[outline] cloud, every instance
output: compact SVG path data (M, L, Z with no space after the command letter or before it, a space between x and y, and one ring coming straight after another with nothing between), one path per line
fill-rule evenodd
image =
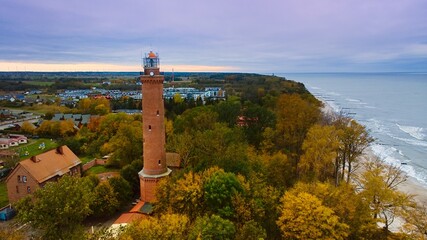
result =
M139 64L141 51L146 52L153 49L161 53L162 61L168 65L223 66L241 71L266 72L285 70L298 71L324 71L339 70L362 71L372 68L369 64L373 64L380 69L394 61L393 66L405 71L409 63L423 64L426 60L427 24L427 3L423 0L391 1L385 0L370 1L298 0L257 0L253 1L235 0L200 1L196 0L169 1L125 0L121 1L103 0L86 1L82 0L67 1L57 0L3 0L0 10L0 59L4 62L22 62L48 64L78 64L93 63L129 66Z

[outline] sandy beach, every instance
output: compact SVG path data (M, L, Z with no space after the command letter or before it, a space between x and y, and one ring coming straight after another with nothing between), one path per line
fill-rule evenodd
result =
M420 183L414 178L408 176L406 181L398 185L398 190L402 192L407 194L412 195L417 204L427 206L427 186L425 186ZM357 171L363 171L363 161L372 161L378 158L372 150L368 147L365 151L364 155L360 157L361 162L359 163L359 167ZM390 225L390 230L394 232L399 232L404 223L404 219L396 218L392 225ZM324 105L322 109L323 114L326 115L332 116L337 114L332 107L325 102L319 99Z

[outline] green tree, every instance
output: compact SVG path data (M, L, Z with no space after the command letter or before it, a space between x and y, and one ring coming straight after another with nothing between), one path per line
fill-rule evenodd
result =
M204 196L206 203L207 208L213 213L219 214L220 216L225 218L229 218L233 217L234 213L232 206L232 198L238 193L243 192L243 189L237 177L233 173L229 173L219 170L214 173L205 181L203 186Z
M236 231L234 225L231 221L224 219L219 216L214 214L215 215L201 217L197 219L194 226L191 230L188 239L193 239L214 240L222 240L233 239Z
M252 220L251 220L247 222L242 226L242 227L237 230L236 239L237 240L256 240L265 239L267 238L267 234L265 229L256 222Z
M110 182L102 182L94 188L94 193L93 200L91 203L90 207L93 212L93 215L100 217L103 217L108 216L112 214L119 209L119 202L117 198L117 194L114 190L114 188L108 183Z
M140 193L140 181L138 173L142 170L143 166L142 160L135 160L130 164L125 166L120 170L120 174L130 185L134 196L138 196Z
M29 196L19 201L16 206L19 220L30 225L35 229L41 230L42 239L80 239L83 234L82 222L91 212L90 205L92 197L90 191L83 180L78 178L65 175L57 182L49 182L44 187L39 189Z
M119 176L118 177L114 177L109 179L108 181L111 186L113 189L120 206L124 206L129 203L132 199L133 194L132 193L132 189L130 183L126 181L123 177Z
M308 193L302 192L296 195L288 192L282 197L281 215L277 221L277 223L281 230L284 237L294 239L344 239L348 236L349 226L340 222L338 217L335 215L333 210L324 206L318 198Z
M247 140L249 144L253 145L257 149L259 149L260 145L263 140L263 135L264 131L268 128L273 128L275 125L275 116L273 112L264 107L260 106L256 104L246 104L242 112L242 114L246 121L244 125L242 126Z
M115 134L108 142L103 145L101 149L103 154L113 154L109 160L113 165L117 165L121 167L131 163L132 161L141 159L143 151L142 146L143 142L142 140L143 136L142 131L142 122L138 121L133 121L129 123L121 123L118 128Z

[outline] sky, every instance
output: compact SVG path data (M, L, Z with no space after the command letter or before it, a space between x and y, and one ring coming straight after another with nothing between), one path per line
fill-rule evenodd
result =
M253 0L150 0L65 0L0 0L0 71L141 71L141 55L152 50L159 53L162 71L204 71L274 73L299 72L427 72L427 1L423 0Z

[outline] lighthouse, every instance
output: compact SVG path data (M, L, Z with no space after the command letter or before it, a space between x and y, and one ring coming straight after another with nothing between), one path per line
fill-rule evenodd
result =
M166 164L165 137L163 89L164 76L160 75L160 63L158 54L151 51L143 57L144 71L140 78L142 83L142 99L143 121L143 169L139 172L141 200L145 202L153 202L155 199L155 193L158 182L164 177L170 175L171 171Z

